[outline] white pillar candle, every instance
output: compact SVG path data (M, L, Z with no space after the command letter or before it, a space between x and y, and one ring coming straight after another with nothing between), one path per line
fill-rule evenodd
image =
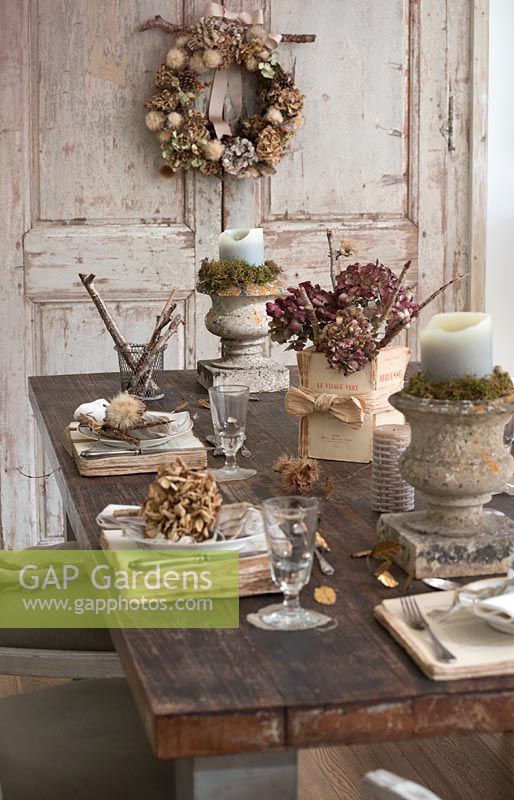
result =
M492 354L492 321L489 314L475 312L455 312L435 314L420 335L422 369L427 372L432 380L441 381L473 375L479 377L490 375L493 369Z
M240 258L245 260L251 264L259 266L264 264L264 247L263 232L262 228L256 228L254 229L238 229L226 230L221 233L218 240L220 261L231 261Z

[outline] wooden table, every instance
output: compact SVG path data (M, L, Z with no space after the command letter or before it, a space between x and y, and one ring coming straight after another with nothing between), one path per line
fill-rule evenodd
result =
M442 683L428 680L373 618L373 607L392 592L380 586L363 560L350 559L351 553L373 543L377 515L369 510L370 466L324 461L323 472L337 477L333 497L321 500L321 530L332 547L330 558L337 571L333 578L324 580L315 565L310 585L302 591L302 603L313 606L313 586L326 582L338 590L337 604L328 611L339 622L336 630L287 633L259 631L246 623L246 614L266 603L265 597L242 600L239 630L113 630L113 638L156 754L161 759L179 759L180 770L197 768L197 774L208 771L212 786L212 764L219 761L199 756L224 755L223 766L237 770L241 759L226 756L261 751L243 762L256 770L254 779L281 781L283 798L294 796L294 752L299 748L484 731L505 731L514 728L514 676ZM145 495L150 475L82 479L61 444L62 433L79 402L111 396L118 390L118 375L72 375L30 378L32 405L62 494L64 506L78 541L85 549L98 547L97 512L110 502L138 503ZM222 485L228 501L260 499L282 493L279 475L271 467L279 454L296 452L297 423L286 417L282 395L269 393L250 403L247 445L254 456L246 462L259 471L251 480ZM185 398L196 411L197 398L206 397L191 371L168 372L163 383L166 398L154 407L167 411ZM199 407L195 428L202 437L211 431L210 412ZM514 500L500 495L494 503L505 512L514 514ZM427 591L422 584L416 583L413 591ZM199 792L187 796L210 797Z

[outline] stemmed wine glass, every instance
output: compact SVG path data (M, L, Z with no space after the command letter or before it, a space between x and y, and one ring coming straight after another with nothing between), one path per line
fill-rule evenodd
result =
M215 478L218 482L246 479L256 474L256 470L243 468L237 465L236 456L244 441L249 395L249 387L234 384L216 386L209 388L209 396L212 420L216 441L225 454L225 463L222 469L211 470Z
M326 615L300 607L299 594L304 585L309 581L312 567L315 536L318 525L318 499L298 496L285 496L268 499L262 503L266 540L273 581L284 593L283 604L276 604L262 608L256 615L259 621L259 627L275 630L304 630L317 627L331 621Z

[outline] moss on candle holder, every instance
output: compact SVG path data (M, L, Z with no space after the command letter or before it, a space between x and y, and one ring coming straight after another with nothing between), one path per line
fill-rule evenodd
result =
M456 379L441 381L432 381L426 372L422 371L414 374L405 389L406 393L417 397L436 400L458 401L493 400L510 394L514 391L514 387L509 373L496 366L490 376L479 378L471 375Z
M201 263L201 267L199 272L197 290L203 293L208 293L226 290L234 287L243 288L252 284L261 285L275 280L281 272L280 267L274 262L270 260L265 261L263 265L254 265L241 258L230 260L216 260L205 258Z

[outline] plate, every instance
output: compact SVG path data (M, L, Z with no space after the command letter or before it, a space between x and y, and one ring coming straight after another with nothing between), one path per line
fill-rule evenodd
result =
M479 601L471 602L467 605L464 599L465 606L469 612L483 620L494 629L506 634L514 635L514 616L503 610L490 608L484 605L484 601ZM464 586L458 595L462 596L463 592L470 591L474 592L487 588L493 588L500 585L505 581L505 577L478 580Z
M184 544L180 542L171 542L163 538L157 539L150 539L145 537L141 534L126 529L123 534L134 541L138 549L151 550L160 550L179 551L183 550L208 551L224 550L241 551L247 547L251 540L258 537L250 537L234 540L229 540L194 542L188 544Z
M162 416L170 420L168 423L164 423L156 428L142 429L136 429L130 433L135 437L139 439L139 448L143 451L150 451L154 448L161 448L172 439L192 431L193 424L188 411L176 413L147 412L147 416L156 417ZM131 444L123 441L110 439L105 438L98 434L93 432L88 426L79 425L78 431L96 440L109 447L127 450L131 448Z
M246 554L257 554L265 552L266 548L264 531L254 524L249 526L252 531L250 535L230 539L207 540L203 542L172 542L163 538L153 539L145 537L143 533L144 522L141 517L131 515L131 511L138 510L139 506L123 506L115 504L110 504L97 515L96 521L100 528L107 530L123 530L123 535L133 541L138 549L171 551L176 550L236 550ZM223 510L226 514L233 508L236 517L244 518L244 510L240 507L249 505L241 503L225 506ZM114 516L114 511L119 512L127 511L126 515L121 515Z

